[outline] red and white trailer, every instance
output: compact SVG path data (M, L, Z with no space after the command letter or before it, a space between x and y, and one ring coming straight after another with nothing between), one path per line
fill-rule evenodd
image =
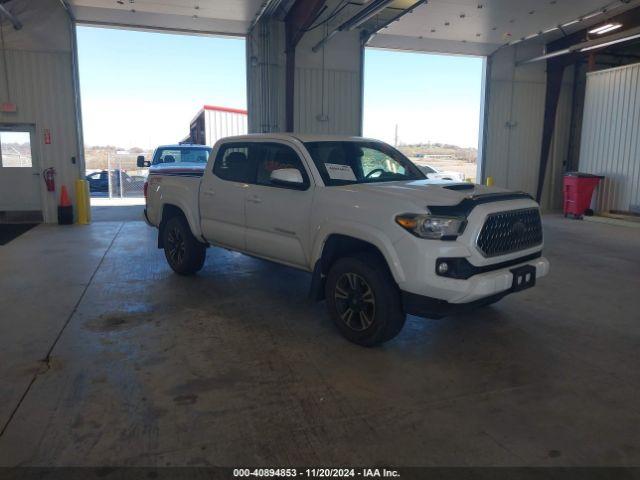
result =
M190 127L190 134L188 138L189 143L213 146L218 139L225 137L246 134L248 130L247 121L248 118L246 110L216 106L205 105L198 113L191 122Z

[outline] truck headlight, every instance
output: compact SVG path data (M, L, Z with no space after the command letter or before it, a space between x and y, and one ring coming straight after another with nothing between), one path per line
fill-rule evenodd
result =
M396 217L396 222L401 226L414 235L422 238L448 240L453 240L462 233L466 224L466 220L458 217L449 217L437 216L426 214L404 214Z

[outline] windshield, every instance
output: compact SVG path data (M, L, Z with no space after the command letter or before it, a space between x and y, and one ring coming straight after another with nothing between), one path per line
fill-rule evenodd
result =
M307 142L305 145L327 186L332 186L359 183L371 183L425 179L424 174L401 153L387 144L369 141L323 141L319 142Z
M162 147L157 149L153 161L153 165L164 164L173 164L177 163L182 164L187 163L194 164L206 164L211 150L210 148L196 147L170 147L166 148Z

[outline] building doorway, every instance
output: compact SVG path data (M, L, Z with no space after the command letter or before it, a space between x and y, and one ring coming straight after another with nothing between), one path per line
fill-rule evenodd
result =
M42 221L42 206L41 191L43 185L37 156L33 149L35 129L33 125L17 124L0 124L0 193L0 210L1 214L0 221Z

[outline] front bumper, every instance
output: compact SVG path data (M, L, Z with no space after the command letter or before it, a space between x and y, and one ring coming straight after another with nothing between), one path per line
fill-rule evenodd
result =
M508 294L513 292L513 268L529 265L536 269L536 279L546 276L549 271L549 263L546 258L542 257L517 265L473 276L467 280L447 279L443 282L447 285L448 301L402 290L402 297L403 303L406 313L429 318L437 318L465 311L494 302Z

